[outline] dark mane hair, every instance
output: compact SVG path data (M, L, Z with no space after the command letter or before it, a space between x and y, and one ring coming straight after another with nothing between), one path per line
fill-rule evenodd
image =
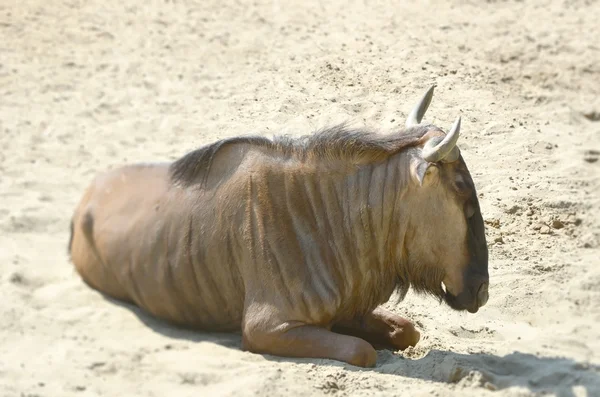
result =
M294 138L287 136L277 136L272 139L260 136L240 136L220 140L197 149L189 153L172 163L170 170L172 181L186 184L190 184L199 178L206 179L212 163L221 148L228 145L245 144L271 150L275 156L288 157L292 156L302 161L345 161L351 163L361 163L381 161L407 147L415 146L429 129L431 125L421 125L401 131L387 134L379 134L374 131L362 128L349 128L344 124L320 130L310 135Z

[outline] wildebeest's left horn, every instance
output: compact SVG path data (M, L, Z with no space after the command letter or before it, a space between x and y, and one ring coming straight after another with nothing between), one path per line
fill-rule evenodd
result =
M443 139L439 138L433 138L428 141L423 149L422 155L425 160L429 162L436 162L440 161L447 162L452 162L457 160L460 154L459 150L456 146L460 133L461 117L459 116L456 120L451 129Z
M407 118L405 125L407 129L412 126L420 124L423 117L431 102L435 85L432 85L423 96L417 104L416 104Z

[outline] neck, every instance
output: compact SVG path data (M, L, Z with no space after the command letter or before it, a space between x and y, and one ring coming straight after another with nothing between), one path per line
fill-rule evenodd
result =
M387 301L398 286L405 293L408 286L398 285L398 266L403 260L402 254L407 226L406 216L402 210L401 201L408 188L409 175L408 170L409 155L399 153L380 163L361 166L357 171L338 180L330 181L331 187L324 191L335 191L342 218L340 222L334 226L335 233L329 233L328 238L335 250L335 259L331 265L338 273L345 288L343 294L351 305L353 310L368 311ZM322 208L327 211L324 215L328 217L332 212Z

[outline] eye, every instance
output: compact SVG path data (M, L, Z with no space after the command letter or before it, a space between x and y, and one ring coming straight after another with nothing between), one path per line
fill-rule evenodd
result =
M454 182L454 186L459 196L466 197L464 198L469 197L471 193L471 189L469 184L465 181L464 177L460 174L456 174Z
M461 192L466 191L468 187L467 186L462 179L458 179L455 181L455 185L458 191L459 190Z

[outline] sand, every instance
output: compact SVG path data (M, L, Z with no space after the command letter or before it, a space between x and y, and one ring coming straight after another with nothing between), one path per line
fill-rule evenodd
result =
M600 396L600 46L599 1L502 1L378 2L330 0L321 2L247 1L110 0L70 1L6 0L0 3L0 396L302 396L306 395L467 396ZM476 314L454 312L433 299L410 293L405 302L385 306L415 321L424 336L416 348L402 352L380 351L376 369L361 369L330 360L286 359L241 352L238 334L210 334L177 329L128 306L109 301L81 282L67 256L68 226L72 211L95 173L129 162L172 160L218 138L250 133L302 135L339 121L390 130L401 126L415 99L433 82L438 86L426 119L448 129L457 115L464 117L460 146L477 185L490 243L490 302Z

